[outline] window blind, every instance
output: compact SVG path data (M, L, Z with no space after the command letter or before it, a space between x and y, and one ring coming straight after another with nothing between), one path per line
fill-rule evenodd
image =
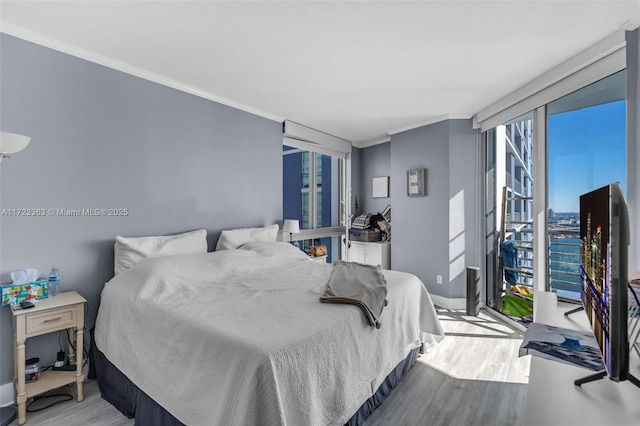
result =
M625 31L622 29L576 55L512 93L474 115L473 120L475 128L479 128L483 132L549 103L559 98L621 70L626 67L625 36Z
M347 154L351 153L352 144L348 141L308 127L286 120L283 122L283 144L286 145L338 158L345 159Z

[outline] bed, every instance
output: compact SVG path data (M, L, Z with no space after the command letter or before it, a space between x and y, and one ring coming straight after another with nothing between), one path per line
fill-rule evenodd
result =
M388 305L382 311L379 329L369 326L362 312L356 306L319 303L334 266L314 261L291 244L279 242L252 242L235 249L196 254L168 256L147 260L118 273L103 289L93 340L95 367L102 395L125 414L136 417L136 424L238 425L339 425L361 421L379 402L379 393L395 385L415 361L418 349L428 349L444 337L432 300L420 280L413 275L395 271L383 271L387 286Z

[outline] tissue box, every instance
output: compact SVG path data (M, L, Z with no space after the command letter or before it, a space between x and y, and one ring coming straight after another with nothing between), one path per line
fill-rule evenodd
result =
M1 286L2 302L2 306L13 305L25 300L43 299L48 297L48 283L46 279L32 282L28 284L4 284Z
M316 256L314 257L327 255L327 246L325 245L321 245L317 246L312 246L309 248L309 252L311 256Z

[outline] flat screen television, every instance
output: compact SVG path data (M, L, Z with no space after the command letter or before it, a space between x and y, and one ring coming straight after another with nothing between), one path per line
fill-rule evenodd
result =
M629 225L628 209L619 183L612 183L608 185L580 196L581 279L581 300L602 355L606 371L577 381L577 385L608 376L614 381L631 380L637 385L637 380L629 374L628 307L628 265Z

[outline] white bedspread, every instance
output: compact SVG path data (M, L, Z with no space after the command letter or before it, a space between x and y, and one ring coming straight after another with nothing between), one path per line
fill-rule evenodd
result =
M333 265L311 261L304 253L287 243L251 243L239 249L204 254L153 259L121 273L106 284L102 294L95 332L96 345L130 380L186 425L343 425L362 403L373 394L389 372L423 341L429 347L444 336L432 302L419 278L406 273L383 271L388 287L388 303L381 315L382 328L370 327L357 306L319 303Z

